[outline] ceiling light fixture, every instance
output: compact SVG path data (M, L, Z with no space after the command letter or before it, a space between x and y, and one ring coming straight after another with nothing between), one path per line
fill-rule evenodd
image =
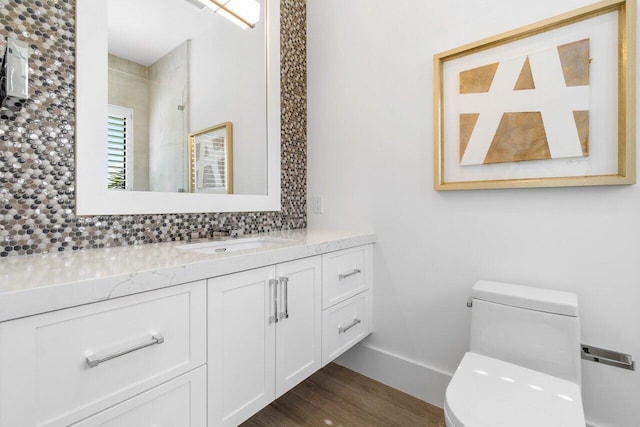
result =
M255 0L198 0L203 4L244 29L249 28L254 28L260 17L260 4Z

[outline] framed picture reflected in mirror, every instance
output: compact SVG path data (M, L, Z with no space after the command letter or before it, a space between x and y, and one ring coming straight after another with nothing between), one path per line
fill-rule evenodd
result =
M189 192L196 193L233 194L233 147L232 143L233 135L232 122L226 122L200 130L189 135Z

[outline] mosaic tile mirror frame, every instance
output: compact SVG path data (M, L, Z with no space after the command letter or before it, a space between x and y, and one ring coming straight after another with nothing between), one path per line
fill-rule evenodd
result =
M302 0L281 0L281 156L282 208L281 212L266 212L136 215L78 217L75 213L75 96L74 91L75 69L75 0L9 0L0 3L0 55L4 54L7 37L26 40L30 47L30 100L0 107L0 257L91 248L163 242L187 238L191 233L217 228L242 230L246 233L306 227L306 2Z

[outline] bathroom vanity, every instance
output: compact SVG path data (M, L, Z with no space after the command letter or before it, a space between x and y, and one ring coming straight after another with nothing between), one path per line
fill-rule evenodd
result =
M229 245L167 243L10 258L0 261L0 425L20 426L169 425L192 426L238 425L371 333L373 234L332 233L315 231L272 232L256 240L229 239Z

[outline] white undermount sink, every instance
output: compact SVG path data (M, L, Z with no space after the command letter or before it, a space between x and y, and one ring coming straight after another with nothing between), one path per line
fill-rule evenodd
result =
M217 254L255 249L264 248L277 248L294 241L289 239L282 239L267 237L248 237L246 238L232 238L224 240L213 240L202 242L177 246L177 249L198 253L207 254Z

